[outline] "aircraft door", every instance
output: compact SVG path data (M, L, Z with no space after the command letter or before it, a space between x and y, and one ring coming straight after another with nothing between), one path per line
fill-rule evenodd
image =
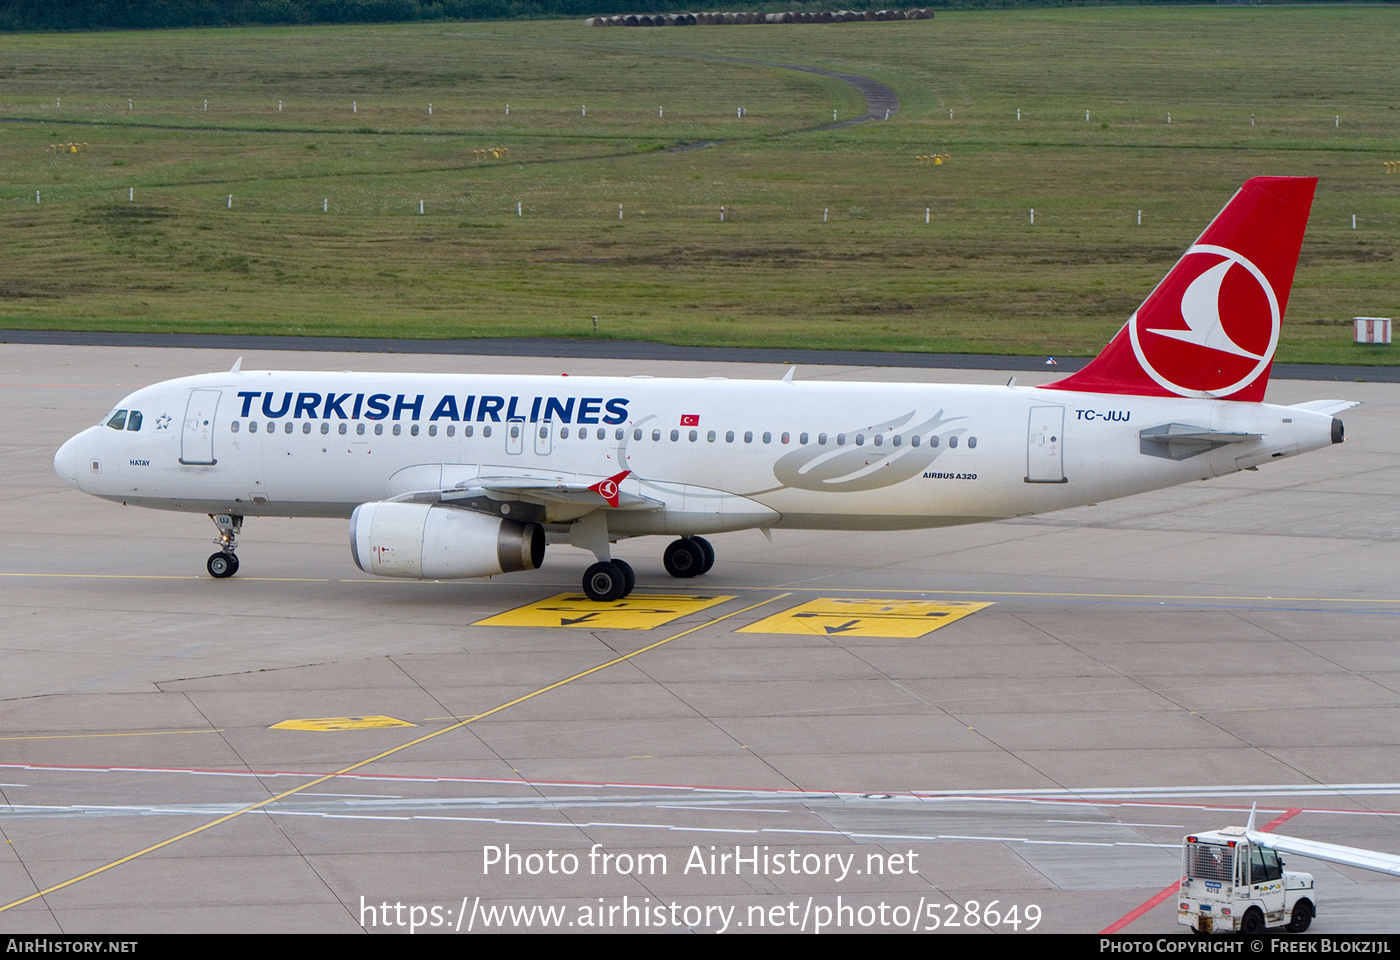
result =
M182 431L180 463L195 465L211 465L216 463L213 451L214 417L222 391L214 389L195 389L190 391Z
M549 420L535 425L535 453L539 456L548 456L552 451L553 424Z
M1029 418L1026 483L1067 483L1063 471L1063 450L1064 408L1059 406L1036 406L1031 408Z
M526 424L522 419L512 419L506 423L506 452L510 455L520 455L523 451L523 443Z

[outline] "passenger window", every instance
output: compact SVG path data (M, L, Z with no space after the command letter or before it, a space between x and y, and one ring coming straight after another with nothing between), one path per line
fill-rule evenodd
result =
M948 446L951 448L956 448L958 445L958 436L951 436L948 441Z
M694 430L689 430L689 440L694 443L698 438L698 431Z
M293 431L293 424L291 421L287 421L284 425L284 434L291 434Z
M240 423L236 420L231 422L231 433L238 433L240 428Z
M437 434L437 424L430 424L428 428L428 435L431 437L435 437ZM415 425L415 434L417 429Z
M365 423L360 423L356 425L356 431L357 435L364 435L365 431Z
M624 429L619 427L615 432L615 439L620 441L624 439L625 432Z
M416 424L412 424L410 430L410 434L413 436L417 436L419 433L419 426Z
M734 442L735 436L734 431L728 431L725 436L726 442L730 443Z
M401 436L401 424L395 423L392 428L392 434L395 436Z
M840 446L844 445L846 441L846 434L838 434L836 438L836 444Z
M817 441L819 445L826 445L828 439L826 433L820 433L818 436Z
M876 434L873 439L875 446L881 446L883 442L883 436L879 434Z
M453 437L455 433L455 425L448 425L446 432L447 437Z
M780 440L782 444L788 444L790 441L790 435L787 431L781 434Z
M463 431L463 436L467 438L471 438L474 433L474 427L471 425L465 425Z
M967 445L969 449L975 449L977 445L977 438L971 436L968 440Z
M931 447L938 447L940 443L940 439L938 435L934 434L929 439L929 443Z
M345 435L347 432L347 423L340 423L338 429L339 435Z
M673 429L670 433L670 438L673 443L679 440L679 430Z
M492 434L492 427L488 424L483 426L482 434L483 438L490 438Z
M633 440L637 441L641 441L643 436L643 431L639 428L634 429L633 436Z
M268 422L266 425L266 432L270 434L275 432L276 428L276 424L273 422Z
M129 414L127 419L126 430L131 431L140 431L143 419L141 412L133 410Z
M771 432L763 432L762 439L763 443L767 444L771 442Z
M799 437L799 443L803 445L807 444L809 439L808 434L804 432Z
M899 435L894 435L892 439L892 445L896 447L900 446L902 442L902 437Z
M108 421L106 425L110 428L120 431L124 429L127 412L126 410L117 410Z
M383 435L383 423L376 423L374 426L374 432L376 436Z
M652 432L652 440L655 442L661 440L661 431L658 429L654 429Z
M863 445L865 441L864 434L857 434L855 437L855 444L859 446Z
M303 434L311 434L311 424L308 422L304 422L302 426L302 430Z
M569 427L565 426L560 428L560 439L567 439L570 434Z
M916 447L920 446L921 439L919 435L914 435L910 437L911 446Z
M753 443L753 433L750 431L746 431L744 435L744 443Z
M329 433L330 426L328 422L323 421L320 426L320 430L321 434L325 435Z
M518 439L521 435L521 431L519 425L515 424L512 424L509 429L509 435L511 439ZM395 431L397 434L397 425Z

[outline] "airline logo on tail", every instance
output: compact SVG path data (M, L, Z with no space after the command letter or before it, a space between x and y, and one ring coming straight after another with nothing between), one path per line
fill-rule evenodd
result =
M1080 372L1047 386L1052 389L1102 393L1262 401L1316 185L1314 178L1260 178L1248 181L1150 295L1109 345Z
M1266 276L1254 263L1229 248L1197 243L1128 323L1133 350L1144 371L1163 388L1183 396L1227 396L1249 385L1269 367L1277 344L1282 319L1278 299Z

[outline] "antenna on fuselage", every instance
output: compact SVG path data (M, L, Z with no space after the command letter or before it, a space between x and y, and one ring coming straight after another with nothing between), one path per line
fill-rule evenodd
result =
M231 367L229 372L239 372L241 367L241 363L243 358L240 355Z

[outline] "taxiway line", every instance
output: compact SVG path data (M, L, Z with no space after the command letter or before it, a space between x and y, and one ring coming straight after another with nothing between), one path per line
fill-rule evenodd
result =
M482 713L458 721L448 726L377 754L256 803L251 804L192 829L0 907L3 912L71 886L251 812L259 811L271 804L342 776L375 762L492 715L583 678L629 660L716 623L784 598L790 594L783 593L694 626L671 636L509 701Z

